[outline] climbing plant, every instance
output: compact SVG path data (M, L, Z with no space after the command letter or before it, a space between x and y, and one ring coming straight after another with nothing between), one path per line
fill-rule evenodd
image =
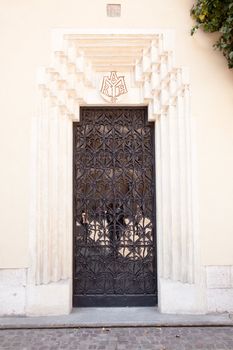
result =
M196 0L191 10L191 15L194 19L196 23L191 32L192 36L200 27L206 32L219 32L220 34L219 38L214 45L214 48L220 50L227 59L229 68L233 68L233 0Z

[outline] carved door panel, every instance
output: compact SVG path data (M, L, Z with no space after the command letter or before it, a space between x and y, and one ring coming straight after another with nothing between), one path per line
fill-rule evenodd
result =
M143 107L135 108L115 107L82 107L80 122L74 122L73 163L73 266L73 306L131 306L156 305L157 300L155 223L155 185L154 152L154 124L147 121L147 109Z

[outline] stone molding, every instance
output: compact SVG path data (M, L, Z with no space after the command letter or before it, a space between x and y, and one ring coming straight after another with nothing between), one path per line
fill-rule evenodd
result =
M187 68L179 68L175 66L173 54L172 32L156 30L144 31L96 31L62 30L53 30L51 63L49 67L38 69L37 81L38 85L38 109L33 121L32 207L30 240L31 244L31 261L28 280L30 284L41 285L68 279L72 280L72 122L79 120L79 105L109 105L101 97L98 89L100 77L113 68L109 62L102 73L103 62L93 63L90 54L90 45L92 35L97 39L100 56L103 49L114 47L115 42L121 52L125 52L132 56L132 49L136 52L130 64L120 59L121 68L128 66L126 73L132 92L124 98L123 105L147 105L149 120L155 121L156 141L156 175L158 278L190 284L200 283L201 273L199 258L198 238L197 203L195 196L195 162L192 120L190 112L190 98L188 72ZM82 44L82 50L77 46Z

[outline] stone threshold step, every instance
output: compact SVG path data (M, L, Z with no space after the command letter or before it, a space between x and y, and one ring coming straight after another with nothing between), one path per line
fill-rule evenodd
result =
M159 313L158 309L154 307L132 307L128 308L75 308L69 315L53 316L42 316L30 317L22 316L0 317L0 329L41 328L94 328L129 327L194 327L229 326L233 326L233 315L226 313L220 313L201 315L189 315L163 314Z

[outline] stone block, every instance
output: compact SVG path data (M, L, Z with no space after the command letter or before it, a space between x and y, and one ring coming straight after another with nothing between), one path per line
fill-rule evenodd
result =
M159 309L161 313L180 314L204 314L206 311L206 293L205 289L202 285L198 285L171 281L172 280L166 279L159 279Z
M227 312L232 313L233 311L233 289L225 288L227 289L220 288L218 289L208 289L207 292L207 304L208 312Z
M228 288L232 288L231 275L231 266L206 266L206 276L207 288L210 289L219 289L223 288L224 289Z
M9 315L7 316L20 315L25 315L26 289L26 269L0 269L0 315L2 316Z
M62 315L71 313L72 304L71 281L69 279L61 281L55 283L51 283L40 285L29 285L27 288L27 297L26 314L29 316L39 316Z

